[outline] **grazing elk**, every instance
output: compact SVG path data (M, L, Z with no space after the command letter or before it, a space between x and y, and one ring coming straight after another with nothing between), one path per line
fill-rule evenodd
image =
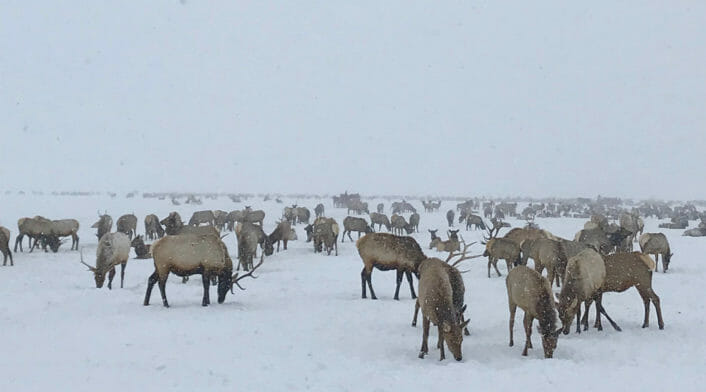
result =
M0 226L0 251L3 255L3 266L5 266L9 257L10 260L10 266L14 265L12 254L9 247L10 232L7 228Z
M664 328L659 296L655 293L652 287L652 276L657 264L647 255L637 252L612 254L604 257L605 268L606 272L605 280L599 291L596 301L597 308L596 319L594 327L602 331L600 315L597 311L602 309L602 297L605 292L623 292L631 287L636 288L644 303L644 320L642 328L647 328L649 324L649 310L650 301L654 306L657 314L659 330ZM588 326L588 307L584 316L584 327ZM620 331L620 327L608 317L609 322L616 330ZM601 314L607 315L601 310Z
M450 351L457 361L462 361L462 352L463 330L469 322L462 322L459 316L459 310L455 305L453 295L453 287L448 270L448 264L441 260L433 258L424 260L418 265L419 287L419 297L415 305L422 308L423 336L419 358L423 358L428 352L428 339L430 323L437 325L439 338L437 346L440 350L440 360L445 359L444 342L446 342Z
M215 222L215 217L213 211L209 210L203 210L201 211L197 211L193 213L188 223L189 226L199 226L204 223L210 226L214 226Z
M130 243L131 247L134 248L137 258L138 259L148 259L152 257L150 253L150 249L151 245L144 243L143 235L137 235Z
M152 240L164 237L164 230L161 225L157 216L153 214L150 214L145 217L144 223L145 225L145 235L148 239Z
M129 257L130 243L128 236L123 233L117 232L115 233L107 233L100 238L96 252L96 263L95 267L89 265L85 263L81 253L81 263L87 266L90 271L94 273L95 282L97 288L102 288L105 280L106 273L109 273L108 279L108 289L112 289L112 282L116 272L115 268L118 264L121 265L121 283L120 287L123 289L125 268Z
M420 221L420 217L418 213L412 213L410 216L409 221L409 225L410 229L414 232L418 232L419 223Z
M547 268L547 277L551 285L556 278L557 287L561 287L560 279L563 277L566 266L567 258L561 247L561 242L551 239L540 238L533 240L527 240L523 242L521 246L522 258L522 264L527 266L527 260L531 257L534 261L534 269L541 274L544 269Z
M51 250L55 253L57 252L59 247L63 242L58 238L72 236L72 243L71 250L78 250L79 242L79 238L77 234L79 227L79 222L74 219L63 219L61 220L53 220L49 221L49 232L39 238L44 240L45 244L49 244Z
M413 231L412 229L403 216L395 214L391 218L392 234L399 235L403 235L405 231L407 234L411 234Z
M318 203L314 209L315 215L316 218L324 216L325 210L324 206L322 203Z
M362 218L347 216L343 221L344 230L340 237L343 243L347 233L350 240L353 241L351 234L352 231L356 231L358 234L358 238L360 238L361 233L372 233L373 230L366 220Z
M216 236L180 235L163 237L152 245L155 272L149 277L144 302L145 307L149 304L152 288L157 282L161 294L163 305L169 307L166 295L166 282L170 273L185 277L196 274L202 274L203 292L202 306L210 305L209 284L212 276L216 276L218 280L218 303L223 303L227 292L232 290L239 280L246 277L255 277L251 274L264 262L264 254L258 264L252 268L250 272L240 277L237 273L233 276L233 264L225 244Z
M287 251L287 244L290 239L291 234L292 230L291 224L287 221L283 221L278 223L277 227L275 229L268 237L271 244L277 243L277 247L276 251L279 252L280 248L280 242L283 241L283 249Z
M112 217L108 215L106 210L106 213L102 215L98 211L99 220L92 225L91 228L97 228L97 233L96 235L99 240L107 233L109 233L112 229L113 222Z
M260 245L263 247L263 253L268 256L273 255L274 248L268 237L264 232L261 226L247 222L238 224L235 230L238 244L238 255L239 263L237 269L238 271L242 265L244 271L249 271L253 265L253 260L256 256L257 246Z
M40 216L36 216L32 218L25 217L18 220L18 234L15 241L14 252L17 252L18 244L21 252L23 251L22 246L22 241L25 235L28 237L30 250L31 252L41 236L50 233L50 220ZM34 244L31 242L34 238Z
M311 231L311 236L313 243L315 253L325 250L329 256L335 248L335 255L338 256L337 245L337 240L339 232L339 227L336 221L332 218L319 217L314 222Z
M387 231L391 231L391 224L388 218L385 214L381 213L376 213L374 212L369 214L371 221L371 225L373 229L376 224L378 225L378 230L380 230L383 225L386 227Z
M127 214L119 217L116 223L116 231L126 234L131 240L136 233L137 219L134 214Z
M412 298L416 298L413 285L412 273L417 274L419 264L426 258L419 245L412 237L402 237L384 233L371 233L365 235L355 243L364 265L361 274L362 298L366 298L366 282L370 290L371 299L377 299L372 287L371 278L373 267L383 271L395 269L397 273L397 281L394 299L398 301L400 286L402 282L403 274L407 277Z
M296 207L294 211L295 212L296 222L297 223L309 224L310 216L310 212L308 208L304 207Z
M447 222L449 227L453 227L453 220L454 222L455 212L451 209L447 211L446 216Z
M533 319L537 319L539 323L538 331L541 335L545 358L551 358L556 347L559 333L561 329L557 327L557 323L554 299L553 301L551 286L548 280L535 271L521 265L511 270L506 279L506 283L510 316L509 323L510 347L514 346L513 333L516 308L520 307L524 312L523 324L526 336L526 343L522 355L527 356L529 348L532 348L531 337Z
M655 256L656 271L658 271L659 254L662 256L662 264L664 274L668 270L672 255L668 241L665 235L661 233L643 233L639 239L639 243L642 253Z
M577 327L576 333L580 333L581 319L581 302L585 303L587 310L591 300L592 301L597 298L599 291L605 280L606 274L606 269L602 256L596 251L592 249L587 249L568 260L564 280L564 284L558 296L559 303L558 308L559 317L562 323L564 335L569 333L574 315L576 315Z
M477 215L471 214L469 214L466 218L466 230L468 230L473 226L475 230L485 230L487 229L485 224L481 217Z

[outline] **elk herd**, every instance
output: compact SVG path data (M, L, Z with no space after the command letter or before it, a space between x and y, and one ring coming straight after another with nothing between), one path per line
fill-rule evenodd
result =
M602 330L601 316L605 316L616 330L621 329L608 315L602 301L604 293L623 292L634 286L643 300L644 314L643 328L649 326L650 303L655 308L659 329L664 328L659 295L652 289L652 278L661 256L663 272L667 272L673 252L663 233L644 233L643 216L673 217L673 224L683 229L683 219L706 218L691 208L678 209L647 205L626 212L613 199L579 200L574 203L531 203L518 214L517 203L467 200L439 217L449 226L444 240L437 234L440 229L429 229L430 239L428 250L447 255L444 259L426 255L413 235L419 232L420 213L406 200L391 202L389 219L381 202L372 213L357 193L333 196L333 207L346 210L348 214L342 221L342 233L337 221L325 215L324 203L315 205L313 222L309 209L295 204L284 208L271 233L264 232L265 211L246 208L234 211L206 210L194 212L186 225L176 210L162 219L153 213L144 217L144 234L137 234L137 218L133 213L119 216L113 232L113 219L107 212L99 213L94 225L98 242L94 266L84 261L83 251L79 251L81 261L93 274L96 287L101 288L108 277L107 287L111 289L116 270L120 265L120 288L124 286L125 272L131 247L138 259L153 259L154 271L148 278L143 305L149 305L154 283L158 285L163 305L167 308L166 283L171 273L185 280L192 275L201 275L203 287L202 306L210 305L209 286L216 286L218 303L223 303L227 294L245 277L256 278L253 274L273 252L288 251L288 242L297 240L296 225L304 225L307 243L312 242L314 253L339 254L338 243L353 242L363 265L360 275L362 298L377 299L372 282L372 270L396 271L396 284L393 299L398 300L403 279L408 282L411 298L415 299L413 327L420 309L422 313L422 340L419 357L423 358L430 351L427 344L431 323L437 327L439 356L443 360L446 346L456 360L461 360L463 337L468 336L469 320L464 314L467 308L464 303L465 287L460 267L462 262L482 257L487 258L487 277L492 278L491 269L501 278L498 261L503 260L507 271L505 282L509 312L509 345L514 346L513 334L515 314L518 307L524 311L523 326L526 338L522 356L533 347L531 339L533 320L537 320L545 358L552 358L561 334L568 335L576 318L576 332L587 331L590 306L595 306L595 328ZM69 236L72 240L71 250L79 250L78 221L71 219L54 220L36 216L18 219L14 250L23 252L22 241L27 236L29 253L39 248L56 252ZM572 239L561 238L536 226L534 217L580 217L588 220ZM15 263L9 245L11 231L0 226L0 250L4 255L3 265ZM233 231L237 245L237 262L235 267L224 238ZM459 231L483 232L483 241L466 243ZM510 229L501 237L501 230L509 227L506 216L527 220L527 225ZM424 201L424 214L438 214L442 201ZM475 244L483 247L475 256L467 253ZM414 276L418 281L418 297L414 285ZM635 241L641 249L633 251Z

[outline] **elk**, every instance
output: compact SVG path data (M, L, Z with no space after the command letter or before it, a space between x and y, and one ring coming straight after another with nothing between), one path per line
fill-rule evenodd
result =
M514 240L506 238L499 238L493 237L493 233L490 229L490 237L485 239L482 243L486 245L486 249L482 256L488 257L488 278L490 278L490 269L492 264L498 276L502 276L497 267L497 261L503 259L506 261L508 273L512 268L512 264L519 265L522 261L521 256L520 247Z
M528 258L534 259L534 269L541 274L544 269L547 268L547 277L550 283L553 283L556 277L557 286L561 287L560 279L565 271L567 259L561 248L561 243L555 240L543 238L539 238L534 240L527 240L523 242L521 246L522 258L522 264L526 266Z
M405 230L407 234L411 234L413 230L412 229L407 222L404 217L396 214L394 214L391 218L392 234L403 235Z
M176 212L171 212L167 217L160 221L160 224L164 226L167 235L177 235L184 225L179 214Z
M665 235L661 233L644 233L639 238L639 243L642 253L649 255L654 255L655 259L656 271L658 270L659 255L662 255L662 259L663 273L665 273L668 269L673 253L671 253L669 244Z
M437 229L435 230L428 230L430 234L431 238L429 249L431 249L436 248L438 244L442 241L440 237L438 237L436 233L439 230Z
M403 237L385 233L370 233L357 240L356 245L364 266L361 272L362 298L366 298L366 281L370 291L371 299L377 299L372 287L371 278L373 267L383 271L395 269L397 273L397 281L394 299L399 301L399 291L402 281L403 273L407 277L412 298L416 298L413 284L412 273L416 274L419 264L426 258L419 245L413 237Z
M116 272L115 268L119 263L121 266L121 283L120 287L123 289L125 268L129 257L130 243L128 236L123 233L118 232L114 233L108 233L102 236L98 244L96 252L96 263L95 268L84 262L81 252L81 263L87 266L90 271L94 273L95 282L97 288L102 288L105 280L105 276L109 271L108 282L108 289L112 289L112 282Z
M203 210L201 211L197 211L193 213L188 223L189 226L199 226L204 223L210 226L214 226L215 222L215 217L213 211L209 210Z
M409 222L409 229L413 232L419 232L420 215L419 214L415 212L410 215Z
M12 252L10 251L9 244L10 232L7 228L0 226L0 250L3 254L3 266L5 266L9 257L10 261L10 266L14 266L14 260L13 262Z
M249 271L253 265L253 259L256 257L257 247L259 243L263 248L263 253L269 257L274 251L273 246L268 237L263 231L261 226L246 222L237 225L235 230L238 244L238 255L239 263L237 269L238 271L242 265L244 271Z
M265 212L261 210L252 210L246 207L246 210L242 211L242 216L241 221L247 223L258 223L262 227L265 216Z
M20 218L18 221L18 234L15 241L14 252L17 252L18 244L20 248L20 252L22 252L22 240L26 234L29 240L30 253L42 235L48 234L51 232L50 223L52 221L40 216L36 216L32 218ZM34 239L34 244L33 246L32 239Z
M142 235L138 235L133 239L131 241L130 246L135 249L136 257L138 259L148 259L152 257L150 253L150 249L151 245L146 245Z
M145 217L144 223L145 225L145 236L151 240L157 239L158 238L162 238L164 235L164 230L161 225L157 216L153 214L150 214Z
M359 239L361 235L361 232L366 234L374 231L364 218L348 216L343 220L344 231L341 235L341 242L344 242L345 237L347 233L350 240L353 241L351 234L352 231L356 231Z
M316 218L324 216L325 209L323 204L322 203L318 203L314 209L315 215Z
M444 270L448 275L452 290L452 298L455 311L456 309L458 319L462 323L466 323L463 314L466 308L464 304L465 286L461 274L463 273L455 267L461 262L465 260L479 257L482 255L470 256L466 256L466 250L474 243L468 244L464 244L463 252L459 253L450 253L445 262L441 263ZM412 326L416 326L417 318L420 307L419 299L417 299L412 322ZM467 327L464 327L464 335L469 336L470 334ZM440 260L435 258L431 258L421 262L423 263L429 260ZM455 257L460 257L453 261L452 261Z
M337 240L339 232L339 226L333 218L320 217L315 220L311 230L311 236L313 243L315 253L318 252L326 251L328 256L335 248L335 255L338 256L337 245Z
M268 236L270 244L277 243L277 253L280 249L280 241L283 241L283 249L287 251L287 244L290 239L290 235L292 231L292 228L290 223L286 221L280 221L274 231Z
M428 339L430 323L437 325L439 338L437 346L440 350L440 360L445 360L444 342L446 342L450 351L457 361L462 361L462 352L461 348L463 337L463 329L467 327L468 321L462 322L458 316L460 311L455 305L453 295L453 286L447 268L448 264L441 260L433 258L424 260L418 265L419 287L419 296L416 303L415 310L416 316L416 306L421 307L423 322L423 332L422 343L419 358L423 358L428 352Z
M223 231L226 226L228 222L228 212L221 210L213 210L214 220L214 226L216 227L219 232Z
M70 236L72 237L72 245L71 250L78 250L79 238L77 234L79 227L79 222L74 219L64 219L60 220L52 220L48 222L49 231L40 236L40 240L43 240L43 247L46 252L45 244L49 244L51 250L55 253L57 252L59 247L64 241L59 241L59 238ZM35 241L35 247L38 242Z
M382 203L378 203L376 207L376 209L377 213L382 214L384 213L384 204Z
M437 251L442 252L444 251L449 252L455 252L460 250L460 243L458 235L458 230L450 230L447 232L448 240L444 241L440 240L436 243L436 247Z
M486 226L481 217L477 215L471 214L469 214L466 218L466 230L468 230L473 226L475 230L486 230Z
M157 282L161 294L163 305L169 307L165 292L167 279L170 273L185 277L196 274L202 274L203 292L202 306L210 305L209 282L214 275L218 278L218 286L217 291L219 304L224 302L227 292L233 290L233 284L243 289L237 282L246 277L256 278L252 274L264 262L264 253L262 256L260 262L251 269L249 273L239 277L237 273L232 276L233 264L226 246L218 236L204 236L188 234L184 235L167 236L155 242L152 247L155 271L149 278L144 301L144 305L148 307L153 286Z
M388 218L385 214L381 213L376 213L374 212L369 214L371 221L371 225L374 229L375 224L379 225L378 226L378 230L381 230L381 227L384 225L388 231L391 231L391 226L390 222Z
M510 316L509 321L510 347L514 346L513 333L516 308L520 307L524 312L523 322L526 336L526 343L522 355L527 356L529 348L532 348L531 338L532 324L535 318L539 321L538 331L541 335L545 358L552 358L557 342L560 330L557 326L555 307L550 282L539 273L521 265L508 272L506 283Z
M585 301L587 309L591 301L597 297L599 290L604 283L606 276L606 268L602 257L595 249L585 249L577 255L568 260L564 280L564 284L558 296L559 303L558 306L559 317L562 323L564 335L569 333L571 327L573 316L576 315L577 325L577 333L580 333L581 319L581 313L580 304Z
M654 291L652 287L652 276L657 264L647 255L637 252L631 253L616 253L604 257L606 274L604 282L600 289L596 299L597 311L594 327L602 331L601 319L598 310L602 309L602 301L603 293L610 292L623 292L631 287L635 287L643 300L645 312L642 328L649 328L649 317L650 301L654 305L658 320L659 330L664 328L659 296ZM588 307L583 321L585 329L588 324ZM621 330L617 324L608 318L612 326L617 330ZM607 315L601 310L601 314Z
M109 216L106 210L106 213L102 215L98 211L99 220L92 225L91 228L97 228L97 233L96 235L99 240L107 233L109 233L112 229L113 222L112 217Z
M308 208L304 207L298 207L296 208L295 209L295 214L297 222L297 223L301 223L308 224L310 219L310 212Z
M131 240L136 233L137 219L134 214L127 214L119 217L116 223L116 231L126 234Z
M455 212L451 209L447 211L446 216L447 222L449 227L453 227L453 221L455 216Z

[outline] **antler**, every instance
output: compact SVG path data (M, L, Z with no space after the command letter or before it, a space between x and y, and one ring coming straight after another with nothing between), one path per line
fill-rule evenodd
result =
M466 253L469 248L478 242L473 242L469 244L466 244L464 239L461 236L461 241L463 244L463 250L459 253L450 252L445 262L449 263L454 257L461 256L450 265L455 267L463 261L466 260L477 258L482 256L482 254L480 255L467 256ZM461 271L461 273L469 271Z
M244 288L238 284L238 281L246 277L250 277L254 279L258 278L252 274L259 266L263 264L264 260L264 252L262 252L261 258L259 263L252 268L248 273L242 276L238 277L238 273L236 273L233 277L233 279L231 288L231 292L232 290L233 285L238 286L241 290L245 290L245 288Z
M82 253L82 249L81 247L80 254L81 258L80 262L89 268L89 271L94 272L96 271L96 268L84 262Z

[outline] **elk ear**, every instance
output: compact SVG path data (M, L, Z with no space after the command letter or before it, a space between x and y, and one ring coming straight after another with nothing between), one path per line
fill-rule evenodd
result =
M442 330L444 333L448 333L451 332L451 325L447 322L443 322L442 326Z

